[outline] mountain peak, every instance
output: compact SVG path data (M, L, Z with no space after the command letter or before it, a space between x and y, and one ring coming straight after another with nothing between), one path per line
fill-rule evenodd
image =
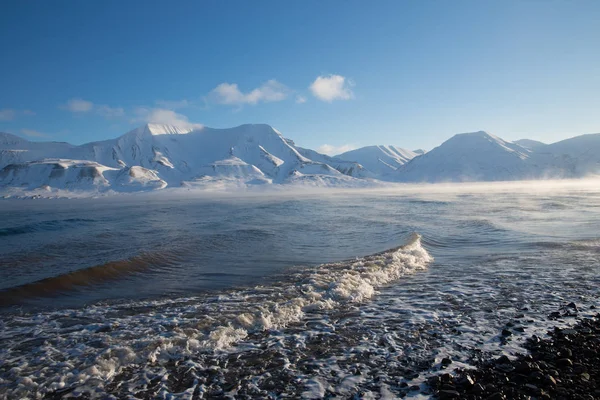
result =
M11 134L3 132L0 132L0 143L3 144L11 144L24 143L28 142L27 140L18 136Z
M144 131L145 131L152 135L177 134L186 134L192 131L201 127L200 125L190 124L171 125L167 124L149 123L142 127Z

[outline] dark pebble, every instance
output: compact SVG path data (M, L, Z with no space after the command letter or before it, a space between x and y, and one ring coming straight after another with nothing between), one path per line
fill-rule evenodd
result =
M440 399L456 399L460 398L460 394L458 391L454 390L440 390L438 393L439 400Z
M496 359L496 364L510 364L510 359L505 355L503 355Z
M455 376L444 374L428 380L430 391L434 398L465 399L470 400L491 399L495 400L510 399L600 399L600 313L592 318L580 318L572 328L564 329L556 328L548 332L548 337L543 339L533 335L527 339L525 346L530 353L525 355L516 355L513 361L504 355L495 359L481 359L476 364L476 369L463 370L458 369L453 372ZM573 302L550 315L555 318L573 316L578 307ZM512 331L517 331L516 327L512 327Z
M472 389L473 393L481 393L485 391L485 389L480 383L476 383L473 387Z
M562 358L556 361L557 366L562 367L573 366L573 362L568 358Z

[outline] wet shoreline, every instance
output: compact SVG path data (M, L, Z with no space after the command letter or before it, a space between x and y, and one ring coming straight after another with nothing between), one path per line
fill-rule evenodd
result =
M511 399L595 399L600 398L600 313L590 318L580 318L575 325L569 328L556 327L548 331L548 337L543 339L535 335L528 338L525 344L528 354L520 354L512 360L505 356L481 361L476 369L457 369L451 374L447 373L431 377L428 381L433 397L441 399L488 399L492 400ZM579 307L574 303L568 303L547 317L551 320L561 320L578 317ZM503 330L502 335L511 336L510 330ZM452 360L445 360L449 365ZM588 308L596 309L593 305Z

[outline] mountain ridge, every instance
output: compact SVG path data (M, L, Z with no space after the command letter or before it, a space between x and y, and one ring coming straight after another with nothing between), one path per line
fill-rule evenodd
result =
M97 192L155 190L167 187L206 187L216 184L248 185L263 184L299 184L317 186L362 186L384 181L396 183L487 181L556 178L576 178L600 173L600 134L581 135L550 144L527 140L510 142L485 131L469 132L455 135L430 151L421 154L392 145L373 145L346 152L336 156L329 156L297 145L268 124L245 124L231 128L220 128L146 124L115 138L76 145L63 142L36 142L8 133L0 133L0 191L26 191L89 190Z

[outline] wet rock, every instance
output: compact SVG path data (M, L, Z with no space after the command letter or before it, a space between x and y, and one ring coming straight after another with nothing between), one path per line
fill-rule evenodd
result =
M512 335L512 332L511 331L507 329L503 329L501 333L503 335L501 336L507 337Z
M565 357L563 358L568 358L572 357L572 351L570 349L566 348L565 348L560 351L561 356Z
M496 392L486 398L486 400L503 400L507 398L503 395L503 394L499 392Z
M533 394L539 394L540 392L540 391L539 387L533 384L525 384L524 387L525 389Z
M444 366L447 366L451 364L452 362L452 360L450 358L446 357L441 360L441 364Z
M549 314L548 318L552 320L554 320L560 318L561 316L560 312L556 311Z
M454 390L440 390L438 393L438 397L443 400L446 399L456 399L460 398L460 394L458 391Z
M546 383L550 385L555 386L557 385L557 383L554 377L550 375L546 375L545 378Z
M477 393L482 393L486 390L485 389L480 383L476 383L473 387L472 389L473 393L479 394Z
M584 372L585 373L581 373L580 377L582 381L588 382L590 379L590 375L588 373Z
M496 359L496 364L510 364L510 359L505 355L503 355Z
M453 378L450 374L446 373L440 376L440 381L443 383L448 383L452 382Z
M463 387L467 389L471 388L475 385L475 381L469 374L465 374L465 375L459 378L457 382L458 385Z
M496 365L496 369L505 373L509 373L513 371L516 368L509 363L504 363L502 364L498 364Z
M573 366L573 363L571 359L567 358L561 358L556 361L557 366L565 368L564 367L570 366L569 367Z
M496 386L490 383L489 383L485 386L485 391L493 393L497 391L497 390Z

